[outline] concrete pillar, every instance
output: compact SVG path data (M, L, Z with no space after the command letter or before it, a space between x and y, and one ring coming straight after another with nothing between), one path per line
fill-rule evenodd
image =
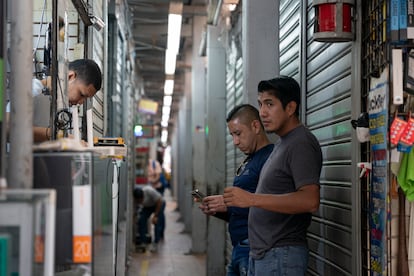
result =
M257 105L257 86L260 80L273 78L279 71L279 55L278 30L279 14L278 10L279 6L279 1L269 0L258 1L250 0L245 0L242 4L242 42L243 64L243 86L245 89L244 102Z
M33 157L32 153L33 135L32 127L33 119L32 77L32 52L33 44L32 40L33 26L32 22L33 14L33 1L16 0L10 1L11 9L10 21L11 29L11 43L12 47L10 49L11 55L10 59L11 65L10 92L11 105L10 120L9 124L10 128L10 155L8 175L8 185L12 188L31 188L33 185Z
M178 150L179 150L177 163L179 164L179 180L178 184L179 202L181 216L182 216L186 232L190 232L191 228L192 199L190 193L192 185L192 154L191 150L192 146L191 137L191 128L187 127L190 125L191 117L191 112L190 107L191 101L191 97L184 96L181 100L179 106L178 120L176 121L178 126Z
M184 158L180 162L184 163L182 169L184 169L185 189L184 199L185 201L185 215L184 220L185 230L190 233L192 225L192 210L193 202L192 197L190 191L192 190L193 174L192 166L193 162L192 157L192 130L191 126L192 118L192 108L191 110L192 102L192 95L191 91L192 79L192 74L191 70L185 70L184 85L183 109L185 121L185 126L183 127L184 137L183 144L184 142L185 147L183 147L184 154ZM185 48L184 53L185 57L184 58L185 64L191 64L193 55L191 48Z
M191 99L192 117L191 127L192 139L192 168L193 174L192 189L197 188L205 193L207 189L206 174L208 171L206 167L206 135L205 131L206 117L206 86L205 63L205 58L199 56L198 52L202 38L202 31L206 23L206 16L193 16L193 39L192 62L192 78L191 87L192 95ZM207 220L205 215L198 209L198 205L193 203L192 208L192 252L197 253L205 252L206 248L207 226Z
M206 97L207 123L206 128L208 131L206 135L207 140L206 165L205 169L209 176L206 178L208 194L222 194L225 185L224 181L225 169L225 145L226 125L225 121L226 115L226 103L225 98L226 86L226 54L221 35L221 27L213 26L207 26L207 93ZM207 275L212 275L217 276L225 274L225 252L226 222L214 218L208 219L207 250Z
M6 153L5 155L6 147L6 140L7 124L5 116L5 105L6 107L5 99L6 101L5 93L6 89L5 72L6 72L5 59L4 59L6 51L5 43L6 39L6 28L7 24L6 15L6 0L0 0L0 63L0 111L0 187L5 186L6 172Z

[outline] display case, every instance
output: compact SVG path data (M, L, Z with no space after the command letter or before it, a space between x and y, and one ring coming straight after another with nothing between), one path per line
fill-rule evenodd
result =
M107 151L63 152L35 152L34 157L34 188L52 188L57 190L56 225L55 275L91 275L110 276L115 275L116 266L117 232L119 193L119 172L122 162L103 153L113 152L109 147Z
M34 188L40 188L55 189L57 198L56 211L56 222L55 265L55 275L65 275L69 272L73 275L83 275L88 274L93 275L93 258L92 243L93 237L92 208L93 192L92 187L93 177L93 154L90 152L36 152L34 155L34 168L33 172L34 178Z
M54 275L54 258L56 194L53 189L26 189L22 190L18 189L8 189L4 190L0 190L0 275L39 275L50 276Z

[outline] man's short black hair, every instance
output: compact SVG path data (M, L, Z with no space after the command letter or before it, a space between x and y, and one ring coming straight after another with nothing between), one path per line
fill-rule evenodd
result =
M136 200L138 200L143 199L144 195L142 188L138 187L134 187L133 195Z
M228 114L226 120L227 123L232 120L236 118L241 118L241 120L243 124L247 124L253 121L253 120L257 120L261 122L259 113L257 109L253 106L249 104L242 104L234 107Z
M301 100L301 90L299 85L297 81L291 77L285 76L279 76L269 80L263 80L259 82L258 87L258 92L261 93L265 91L271 94L280 100L282 104L283 108L285 108L289 102L294 101L297 105L296 114L300 113L299 112L299 108Z
M69 63L68 69L73 71L76 72L76 77L82 81L87 85L88 85L92 84L96 90L97 91L101 89L102 81L102 74L100 69L97 63L94 61L90 59L78 59Z

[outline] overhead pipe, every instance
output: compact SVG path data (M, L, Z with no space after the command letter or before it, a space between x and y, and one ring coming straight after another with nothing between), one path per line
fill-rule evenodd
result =
M11 105L10 120L9 124L10 128L10 156L8 174L8 183L11 188L31 188L33 180L33 158L32 154L33 134L32 128L33 116L32 77L32 53L33 43L32 39L33 27L32 23L33 13L33 1L17 0L9 1L11 8L10 22L11 28L10 34L12 47L10 49L11 56L10 61L11 65L10 84L10 93Z

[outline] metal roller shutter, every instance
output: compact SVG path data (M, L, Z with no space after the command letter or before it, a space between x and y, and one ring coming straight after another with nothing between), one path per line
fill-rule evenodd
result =
M242 104L243 86L243 62L239 52L233 43L233 47L229 47L228 60L226 71L226 115L237 105ZM226 173L225 177L226 181L226 186L232 186L236 168L243 158L241 153L233 144L233 140L230 135L226 135L225 139L226 143ZM226 264L230 261L231 257L232 247L230 237L227 230L226 233Z
M125 57L125 43L117 25L119 23L112 15L109 20L109 31L108 42L109 46L108 51L108 64L109 62L108 71L109 82L108 97L108 109L110 121L108 123L108 135L115 137L122 137L123 113L122 107L123 99L123 94L125 79L124 80L125 72L124 63Z
M302 120L318 138L321 144L324 160L321 176L321 202L319 210L313 217L308 236L310 254L308 275L352 275L352 224L352 213L353 203L351 195L352 190L351 155L351 125L349 121L351 117L352 104L351 97L351 43L324 44L312 41L313 19L314 15L311 6L311 1L280 1L280 73L294 77L302 84L302 89L306 92L305 99L302 109ZM307 22L300 20L308 18ZM308 3L306 7L301 6Z
M104 99L105 81L103 81L102 87L99 93L96 94L93 99L92 112L93 110L93 122L94 136L103 136L105 131L104 126ZM100 67L103 73L105 56L104 51L104 30L98 31L92 28L88 29L92 32L92 39L89 39L88 43L92 45L92 53L89 58L93 59ZM92 2L92 6L94 14L100 18L104 18L103 11L103 0L95 0Z

